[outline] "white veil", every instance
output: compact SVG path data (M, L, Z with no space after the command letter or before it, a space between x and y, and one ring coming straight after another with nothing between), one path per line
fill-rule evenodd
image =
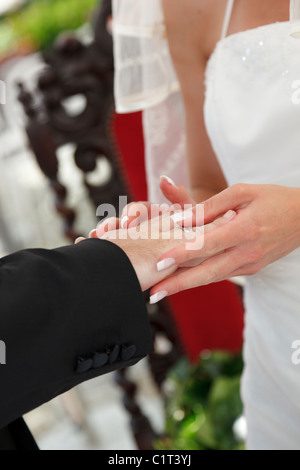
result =
M143 120L147 179L148 185L148 197L150 201L159 203L164 201L159 188L159 175L167 175L177 182L188 186L188 172L186 158L186 148L184 122L184 112L179 84L173 66L167 42L161 0L113 0L113 28L115 71L115 90L116 112L121 113L128 113L138 111L143 111Z

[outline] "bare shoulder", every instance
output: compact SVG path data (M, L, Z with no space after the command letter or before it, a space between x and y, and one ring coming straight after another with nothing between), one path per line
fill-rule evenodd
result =
M162 0L169 44L171 51L174 60L183 61L189 61L194 59L200 55L207 59L213 50L216 43L220 37L227 0Z

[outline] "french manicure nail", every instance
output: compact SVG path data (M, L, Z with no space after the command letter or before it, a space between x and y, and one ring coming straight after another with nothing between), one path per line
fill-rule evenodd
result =
M233 218L236 214L236 212L232 210L230 210L224 215L224 219L225 218L229 220Z
M162 291L158 292L150 297L150 304L154 304L157 303L166 297L167 297L168 293L167 291Z
M94 230L91 230L88 237L91 238L93 233L96 232L96 229L92 229Z
M167 180L168 183L174 186L176 186L175 182L169 177L164 175L163 174L160 178L160 180L164 179Z
M74 244L77 244L86 239L83 237L79 237L75 240Z
M123 229L125 228L125 224L128 220L129 222L129 218L128 216L124 216L121 220L121 228Z
M167 258L157 263L157 269L159 272L169 268L169 267L174 266L176 262L174 258Z

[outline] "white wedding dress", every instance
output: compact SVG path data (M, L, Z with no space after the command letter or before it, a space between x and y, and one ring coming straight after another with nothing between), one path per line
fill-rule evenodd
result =
M297 82L300 78L300 40L290 36L289 21L260 27L224 37L218 43L208 63L206 74L205 120L210 139L229 185L237 183L273 184L300 188L300 103L298 105ZM294 341L300 339L300 248L283 259L270 265L254 276L247 279L245 290L246 321L244 354L246 366L243 379L242 392L248 428L248 449L300 449L300 365L293 365L292 358ZM225 36L230 16L226 17L222 35ZM230 10L233 2L229 2L227 14Z

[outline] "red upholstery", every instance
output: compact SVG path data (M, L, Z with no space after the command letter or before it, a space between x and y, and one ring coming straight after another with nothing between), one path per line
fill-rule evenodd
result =
M237 287L228 281L183 292L169 298L170 305L186 352L192 362L198 358L200 352L207 349L220 349L235 352L240 350L242 343L243 319L243 305ZM121 163L134 200L147 201L147 188L145 175L144 154L144 146L141 113L123 115L115 115L113 124Z

